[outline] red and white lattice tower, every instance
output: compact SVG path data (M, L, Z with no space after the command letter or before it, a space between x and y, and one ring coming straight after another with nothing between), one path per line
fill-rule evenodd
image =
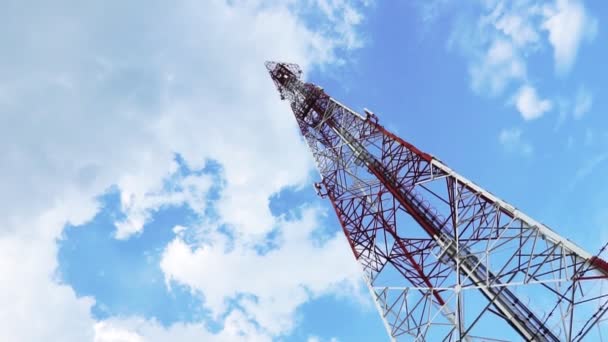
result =
M301 80L301 70L294 64L267 62L266 66L283 99L289 100L299 127L315 158L322 180L315 185L320 195L330 200L355 257L362 267L364 276L391 340L442 341L493 341L516 340L539 341L596 341L608 336L603 317L608 309L608 263L586 251L452 170L442 162L391 133L378 123L377 117L367 110L361 115L333 99L318 86Z

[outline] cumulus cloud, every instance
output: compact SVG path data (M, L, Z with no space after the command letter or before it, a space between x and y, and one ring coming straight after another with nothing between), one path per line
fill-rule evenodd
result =
M363 43L359 33L352 29L361 22L363 18L362 14L346 1L342 0L315 0L320 10L325 16L330 21L335 24L334 28L338 37L341 37L341 42L344 47L348 49L352 49L361 47ZM370 5L370 2L365 2L366 5Z
M309 336L307 340L307 342L321 342L324 341L320 338L316 336ZM326 341L330 342L339 342L337 338L333 337L330 339Z
M245 340L255 342L267 342L272 341L271 337L265 334L258 332L257 328L241 311L235 310L225 317L223 330L215 334L210 332L206 326L201 323L176 323L169 326L165 327L157 321L138 317L121 318L115 317L106 320L95 324L95 342L138 342L142 341L153 342L196 341L234 341Z
M519 90L515 98L515 105L518 110L524 119L525 120L533 120L539 118L546 112L551 110L552 106L552 101L545 99L541 99L538 95L535 88L529 85L523 85Z
M0 284L1 341L85 341L142 336L153 341L152 333L168 336L177 331L204 331L205 327L165 329L152 322L142 323L140 330L130 330L134 325L111 320L97 326L90 313L94 298L78 298L69 285L58 283L54 274L57 267L56 244L66 223L84 224L100 209L96 198L113 186L121 193L121 204L127 217L118 223L117 237L126 238L140 231L154 210L163 205L184 202L200 211L203 205L194 193L208 189L204 179L181 180L182 191L163 191L163 183L175 172L174 153L180 153L188 166L199 170L209 159L219 162L225 182L217 206L220 223L231 228L238 239L253 242L277 226L268 206L268 197L288 185L304 185L312 164L286 104L279 102L262 64L267 58L298 62L305 67L336 62L336 50L353 46L340 31L353 30L358 20L353 13L344 25L342 17L320 18L322 25L311 26L299 17L300 5L255 2L187 1L168 3L152 1L142 5L119 2L52 4L9 1L0 14L0 38L4 43L0 66L0 159L3 196L0 200L0 271L7 276ZM219 340L249 339L246 333L256 334L251 317L232 312L226 316Z
M468 61L468 67L472 89L478 94L496 96L512 92L512 86L519 90L515 95L518 110L526 120L537 118L552 108L552 100L543 100L538 98L537 89L531 88L530 80L533 76L527 64L528 56L553 48L556 72L561 75L566 74L573 66L582 42L592 40L597 33L597 19L591 16L580 0L559 0L544 2L523 0L519 1L496 0L498 1L478 1L471 5L476 11L466 13L463 19L457 20L452 35L449 40L449 47L456 46ZM476 13L471 17L466 17L471 13Z
M189 175L185 177L181 177L178 175L169 180L171 187L167 189L164 183L157 188L147 189L141 193L139 198L135 193L123 188L121 190L121 205L125 218L115 223L116 227L115 237L118 239L125 239L136 233L141 232L144 226L151 218L153 213L164 206L178 206L186 203L192 210L200 214L204 214L207 203L206 197L213 183L212 176L205 174L200 175Z
M555 102L559 114L555 126L555 130L557 130L565 123L567 119L581 120L592 108L594 99L593 94L585 85L580 85L578 89L567 96L559 96Z
M129 330L117 328L106 322L100 322L95 324L95 337L94 342L143 342L144 340L142 336Z
M320 339L316 336L309 336L307 340L307 342L320 342Z
M518 2L496 1L498 2L480 2L475 8L480 10L480 14L475 18L457 21L455 28L450 39L450 46L456 46L468 60L472 89L479 94L495 96L501 95L510 85L526 81L528 73L525 57L532 51L536 50L540 42L540 36L537 28L534 24L534 18L539 16L540 9L523 2Z
M492 42L487 52L482 60L478 63L471 64L470 71L473 88L478 92L488 92L491 94L500 94L509 83L516 80L524 79L526 75L526 69L525 65L512 43L506 40L499 39Z
M554 51L555 66L556 70L559 74L565 74L570 70L575 61L581 43L584 39L593 40L597 31L597 20L588 14L581 0L556 0L555 4L545 7L544 12L545 20L542 26L544 30L548 31L549 39Z
M539 34L530 17L531 16L538 12L538 7L527 7L527 14L520 11L508 11L497 18L495 22L495 28L500 31L512 41L515 46L519 47L532 46L540 41Z
M520 154L527 157L533 155L533 148L531 144L522 138L523 133L521 129L517 128L513 128L511 129L504 129L500 131L499 137L499 141L507 151Z
M450 0L428 0L426 1L418 2L414 3L419 12L422 22L426 24L434 24L437 19L445 12L444 10L446 6L450 4Z
M291 330L294 322L293 315L297 307L312 297L316 297L333 288L356 295L360 291L358 287L359 271L349 252L349 248L344 238L338 234L319 245L310 240L310 235L318 225L318 209L308 208L302 212L302 221L280 221L282 235L280 248L274 249L263 255L259 255L254 249L238 241L228 249L223 237L217 236L217 241L211 245L206 243L190 245L179 237L172 241L164 251L161 263L167 282L176 282L204 295L208 307L214 316L221 316L226 310L226 299L236 299L247 315L254 317L261 328L272 336L283 334ZM213 281L209 281L209 276L213 276Z
M22 224L8 226L0 232L0 269L4 275L0 284L0 318L3 323L0 332L0 340L11 341L42 341L50 339L68 341L91 341L94 335L93 326L94 322L90 317L90 310L95 301L89 297L77 297L71 287L54 281L51 277L56 265L56 245L53 240L58 236L66 218L72 217L71 210L85 210L75 201L69 202L65 200L36 217L30 218Z

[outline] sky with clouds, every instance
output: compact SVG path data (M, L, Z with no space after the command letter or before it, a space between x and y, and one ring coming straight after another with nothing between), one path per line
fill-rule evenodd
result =
M477 0L466 3L450 0L400 2L324 0L256 1L98 2L61 1L52 3L7 0L0 15L0 149L2 196L0 200L0 316L2 341L296 341L323 342L385 340L385 332L357 266L328 204L316 197L311 184L319 178L287 104L281 101L263 66L266 59L300 63L306 79L322 85L332 96L360 112L365 106L376 112L385 126L593 253L608 239L607 189L608 129L606 90L608 50L605 28L608 7L600 2L576 0Z

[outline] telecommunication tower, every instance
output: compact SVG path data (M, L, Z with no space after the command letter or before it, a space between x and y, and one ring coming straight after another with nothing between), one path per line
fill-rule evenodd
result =
M457 173L435 157L420 150L382 127L376 115L367 110L361 115L327 95L321 87L302 81L300 68L294 64L267 62L266 66L282 98L289 101L301 132L312 152L322 179L315 186L320 196L329 198L369 288L391 341L504 341L515 340L538 341L598 341L608 334L603 317L608 309L608 263L599 256L605 248L596 255L591 254L537 221Z

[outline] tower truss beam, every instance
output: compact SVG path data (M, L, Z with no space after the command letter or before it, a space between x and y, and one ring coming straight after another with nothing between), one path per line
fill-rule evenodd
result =
M394 341L408 336L416 340L448 341L499 340L504 337L492 338L497 330L486 328L495 324L517 333L506 339L517 337L530 341L579 341L602 324L602 317L608 309L606 281L608 265L602 258L591 254L455 172L439 160L391 133L378 123L377 116L366 110L363 116L328 96L319 86L302 82L300 68L292 64L269 62L266 66L282 98L289 101L299 127L312 152L322 179L316 186L319 193L330 200L354 255L360 265L389 334Z

